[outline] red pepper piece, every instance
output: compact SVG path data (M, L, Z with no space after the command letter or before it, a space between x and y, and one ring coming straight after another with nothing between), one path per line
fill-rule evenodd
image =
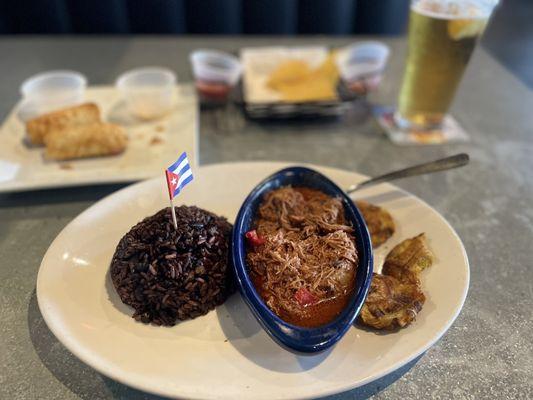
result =
M315 295L314 295L308 290L304 287L300 287L302 288L298 289L294 296L299 305L303 307L311 305L316 304L318 300Z
M245 233L245 236L251 245L256 246L257 246L261 245L265 243L265 239L262 237L258 235L256 230L252 230Z

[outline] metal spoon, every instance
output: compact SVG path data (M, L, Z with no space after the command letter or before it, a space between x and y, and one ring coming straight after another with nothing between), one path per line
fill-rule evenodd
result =
M367 187L381 183L403 178L420 175L456 168L468 164L469 160L469 155L465 153L461 153L456 155L421 164L395 171L382 175L378 176L351 186L345 191L349 194L362 188Z

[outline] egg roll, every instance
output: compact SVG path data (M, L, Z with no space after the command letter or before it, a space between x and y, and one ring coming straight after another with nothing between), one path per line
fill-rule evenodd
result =
M100 111L97 105L93 103L85 103L83 104L47 113L26 122L26 131L30 142L35 145L43 145L45 137L51 132L63 129L69 126L74 126L99 122L100 120Z
M127 136L123 128L114 124L98 122L96 123L64 128L55 130L48 133L45 138L46 149L45 154L46 158L56 160L67 160L71 159L113 155L119 154L124 151L127 145Z

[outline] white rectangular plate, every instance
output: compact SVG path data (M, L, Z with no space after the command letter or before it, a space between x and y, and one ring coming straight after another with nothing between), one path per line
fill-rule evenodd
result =
M188 153L190 162L194 165L198 162L198 115L194 88L190 85L179 85L176 90L176 103L172 111L162 118L152 121L138 121L129 116L118 92L111 86L97 86L87 88L85 99L94 102L100 107L104 121L120 124L125 127L129 140L127 148L124 153L116 156L58 162L45 159L43 148L28 146L25 141L25 128L16 115L17 106L9 113L0 130L0 192L10 192L59 187L137 181L162 174L164 169L173 163L184 150Z

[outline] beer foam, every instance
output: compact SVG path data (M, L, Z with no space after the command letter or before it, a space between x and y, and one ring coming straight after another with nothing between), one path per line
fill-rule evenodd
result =
M429 17L448 20L459 19L488 19L494 7L498 2L498 0L470 0L466 1L454 0L420 0L412 5L411 9L415 12Z

